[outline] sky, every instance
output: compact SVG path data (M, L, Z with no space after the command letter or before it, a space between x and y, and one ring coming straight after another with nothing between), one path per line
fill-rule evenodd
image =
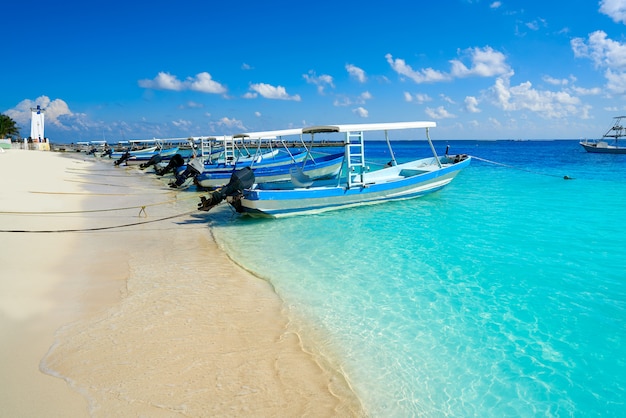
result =
M571 139L598 138L612 125L612 118L626 114L626 0L436 0L394 0L366 2L320 0L309 2L280 0L128 1L86 2L81 1L12 1L2 6L3 63L0 67L0 112L16 120L22 136L30 136L30 108L39 105L45 109L45 134L53 144L105 139L111 144L121 140L222 135L320 125L428 120L438 122L430 134L433 139Z

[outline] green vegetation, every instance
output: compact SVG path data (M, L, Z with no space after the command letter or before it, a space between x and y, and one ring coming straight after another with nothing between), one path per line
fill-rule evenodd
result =
M19 136L19 129L16 123L13 119L6 115L0 113L0 138L13 138Z

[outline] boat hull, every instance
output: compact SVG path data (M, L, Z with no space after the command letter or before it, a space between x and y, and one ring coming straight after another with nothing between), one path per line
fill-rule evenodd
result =
M417 198L437 191L449 184L459 172L470 164L471 158L468 157L462 161L450 164L449 160L444 167L440 168L434 164L434 158L420 160L370 173L370 178L366 180L365 184L348 188L344 185L327 186L304 188L296 188L285 190L266 190L255 188L244 190L238 210L251 216L274 217L282 217L298 215L312 214L358 206L376 204L390 201ZM448 161L444 156L441 160Z
M314 160L309 160L304 163L301 174L312 179L321 179L335 177L340 173L344 158L343 153L318 158ZM272 165L268 166L258 166L253 169L256 183L290 182L292 177L291 171L301 165L296 162L276 166ZM204 172L196 176L196 184L205 188L214 188L221 187L227 184L234 169L232 167L229 171L221 172Z
M585 143L581 142L580 144L587 152L591 153L614 154L626 154L626 147L621 147L606 145L608 146L598 146L595 144L589 143Z

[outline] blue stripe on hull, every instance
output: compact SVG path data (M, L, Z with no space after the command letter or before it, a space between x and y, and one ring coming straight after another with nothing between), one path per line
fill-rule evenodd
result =
M253 216L267 216L278 217L291 215L316 213L343 208L380 203L395 200L402 200L414 198L438 191L450 182L461 169L469 165L470 158L462 162L450 167L400 180L351 188L337 187L287 190L246 190L242 199L243 211Z

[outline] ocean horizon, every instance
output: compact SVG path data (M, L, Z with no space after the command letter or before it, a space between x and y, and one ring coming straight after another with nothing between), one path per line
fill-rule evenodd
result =
M271 283L283 301L293 326L303 334L306 348L344 373L370 417L441 416L622 416L626 400L625 322L626 314L626 186L626 155L587 154L575 140L434 141L437 151L473 155L473 163L443 190L422 198L284 219L254 219L237 215L226 204L210 214L209 225L216 240L234 261ZM394 150L399 161L429 153L426 141L394 141ZM391 158L383 141L366 144L366 156L372 165L385 163Z

